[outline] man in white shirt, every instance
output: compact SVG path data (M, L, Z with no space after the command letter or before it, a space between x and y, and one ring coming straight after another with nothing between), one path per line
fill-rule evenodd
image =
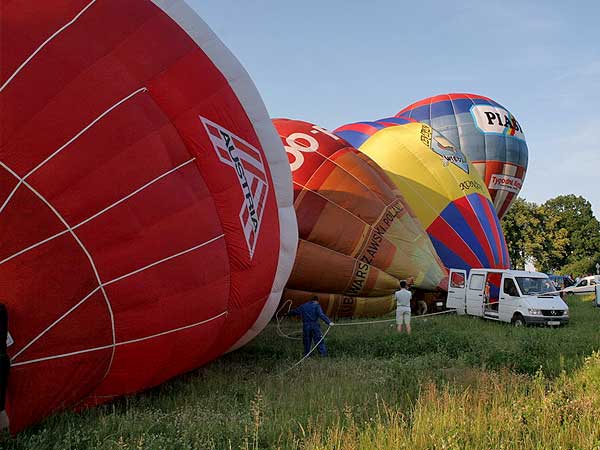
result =
M400 290L395 292L395 296L397 304L396 314L396 318L397 328L398 333L402 333L403 329L403 323L406 327L407 334L411 334L411 325L410 327L411 313L410 301L412 297L411 292L407 288L407 283L403 279L400 283Z

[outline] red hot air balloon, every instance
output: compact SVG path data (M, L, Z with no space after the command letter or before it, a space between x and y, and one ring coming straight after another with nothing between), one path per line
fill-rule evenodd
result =
M205 363L255 337L273 315L292 266L298 241L287 157L257 91L243 68L200 18L182 1L115 0L95 1L24 0L2 4L1 22L0 135L0 299L8 313L8 355L11 361L6 408L13 433L55 411L76 404L93 404L155 385Z

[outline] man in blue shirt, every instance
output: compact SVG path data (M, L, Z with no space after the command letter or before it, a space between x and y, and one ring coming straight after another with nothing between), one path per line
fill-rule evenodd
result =
M327 350L321 331L318 321L320 319L330 326L334 323L325 315L318 301L318 297L314 296L309 302L303 304L289 312L288 315L301 317L303 324L303 334L304 354L307 355L310 351L312 346L312 342L318 343L318 349L321 356L327 356Z

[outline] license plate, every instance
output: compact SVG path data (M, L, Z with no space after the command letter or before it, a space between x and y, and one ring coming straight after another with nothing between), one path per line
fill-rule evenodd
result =
M561 322L559 321L549 321L548 320L547 325L552 326L556 326L560 325Z

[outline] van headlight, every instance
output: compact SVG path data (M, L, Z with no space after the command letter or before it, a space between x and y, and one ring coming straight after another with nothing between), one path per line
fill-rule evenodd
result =
M531 315L542 315L542 314L541 310L537 309L528 309L528 313Z

